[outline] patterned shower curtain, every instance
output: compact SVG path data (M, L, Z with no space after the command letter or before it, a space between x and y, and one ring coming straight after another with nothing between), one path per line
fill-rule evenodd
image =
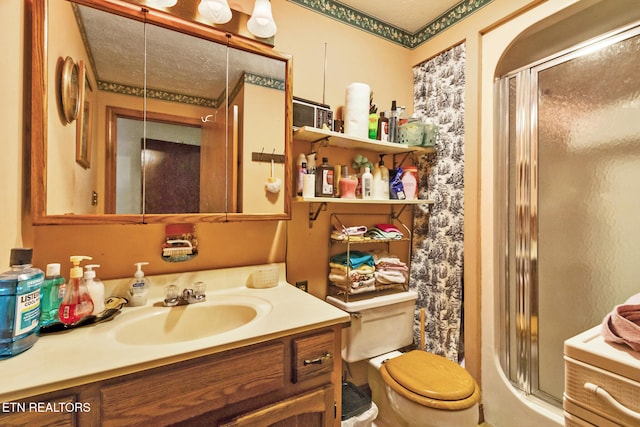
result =
M410 287L418 292L414 326L416 343L420 343L419 308L425 308L425 349L455 361L463 360L463 352L461 344L462 330L463 270L464 180L464 96L465 74L465 45L461 44L441 54L414 67L414 110L419 117L431 119L438 126L437 151L435 155L425 155L420 158L420 198L427 198L436 201L429 211L426 207L415 207L413 245L410 276Z

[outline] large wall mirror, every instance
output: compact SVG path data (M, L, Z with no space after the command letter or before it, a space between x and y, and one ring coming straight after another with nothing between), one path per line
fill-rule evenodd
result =
M145 0L29 0L32 23L32 211L34 224L140 223L283 219L290 218L291 185L289 160L291 139L291 58L260 43L163 9L148 8ZM197 0L180 0L182 10L187 9L197 18ZM282 183L280 191L267 191L266 183L277 179ZM60 96L70 89L79 96Z

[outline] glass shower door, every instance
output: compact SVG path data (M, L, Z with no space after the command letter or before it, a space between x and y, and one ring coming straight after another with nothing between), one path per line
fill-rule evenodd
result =
M640 290L639 274L635 268L640 259L640 191L640 37L636 28L534 65L504 78L502 84L506 108L502 131L509 148L506 156L508 189L506 213L507 220L504 292L507 317L508 354L505 368L515 385L536 396L560 404L564 387L563 343L567 338L599 324L612 308Z

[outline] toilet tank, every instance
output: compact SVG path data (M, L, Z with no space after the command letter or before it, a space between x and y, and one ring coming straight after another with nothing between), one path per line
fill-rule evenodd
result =
M376 296L362 300L346 302L331 296L327 296L327 302L351 314L351 325L342 331L342 358L349 363L367 359L404 347L413 343L413 329L415 306L417 292L411 290L405 292Z

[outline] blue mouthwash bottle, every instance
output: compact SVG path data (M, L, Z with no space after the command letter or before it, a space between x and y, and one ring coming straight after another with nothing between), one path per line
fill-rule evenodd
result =
M44 279L44 273L40 270L31 266L32 256L32 249L20 248L11 249L10 262L11 270L0 274L0 359L14 356L32 347L38 339L40 310L40 289Z

